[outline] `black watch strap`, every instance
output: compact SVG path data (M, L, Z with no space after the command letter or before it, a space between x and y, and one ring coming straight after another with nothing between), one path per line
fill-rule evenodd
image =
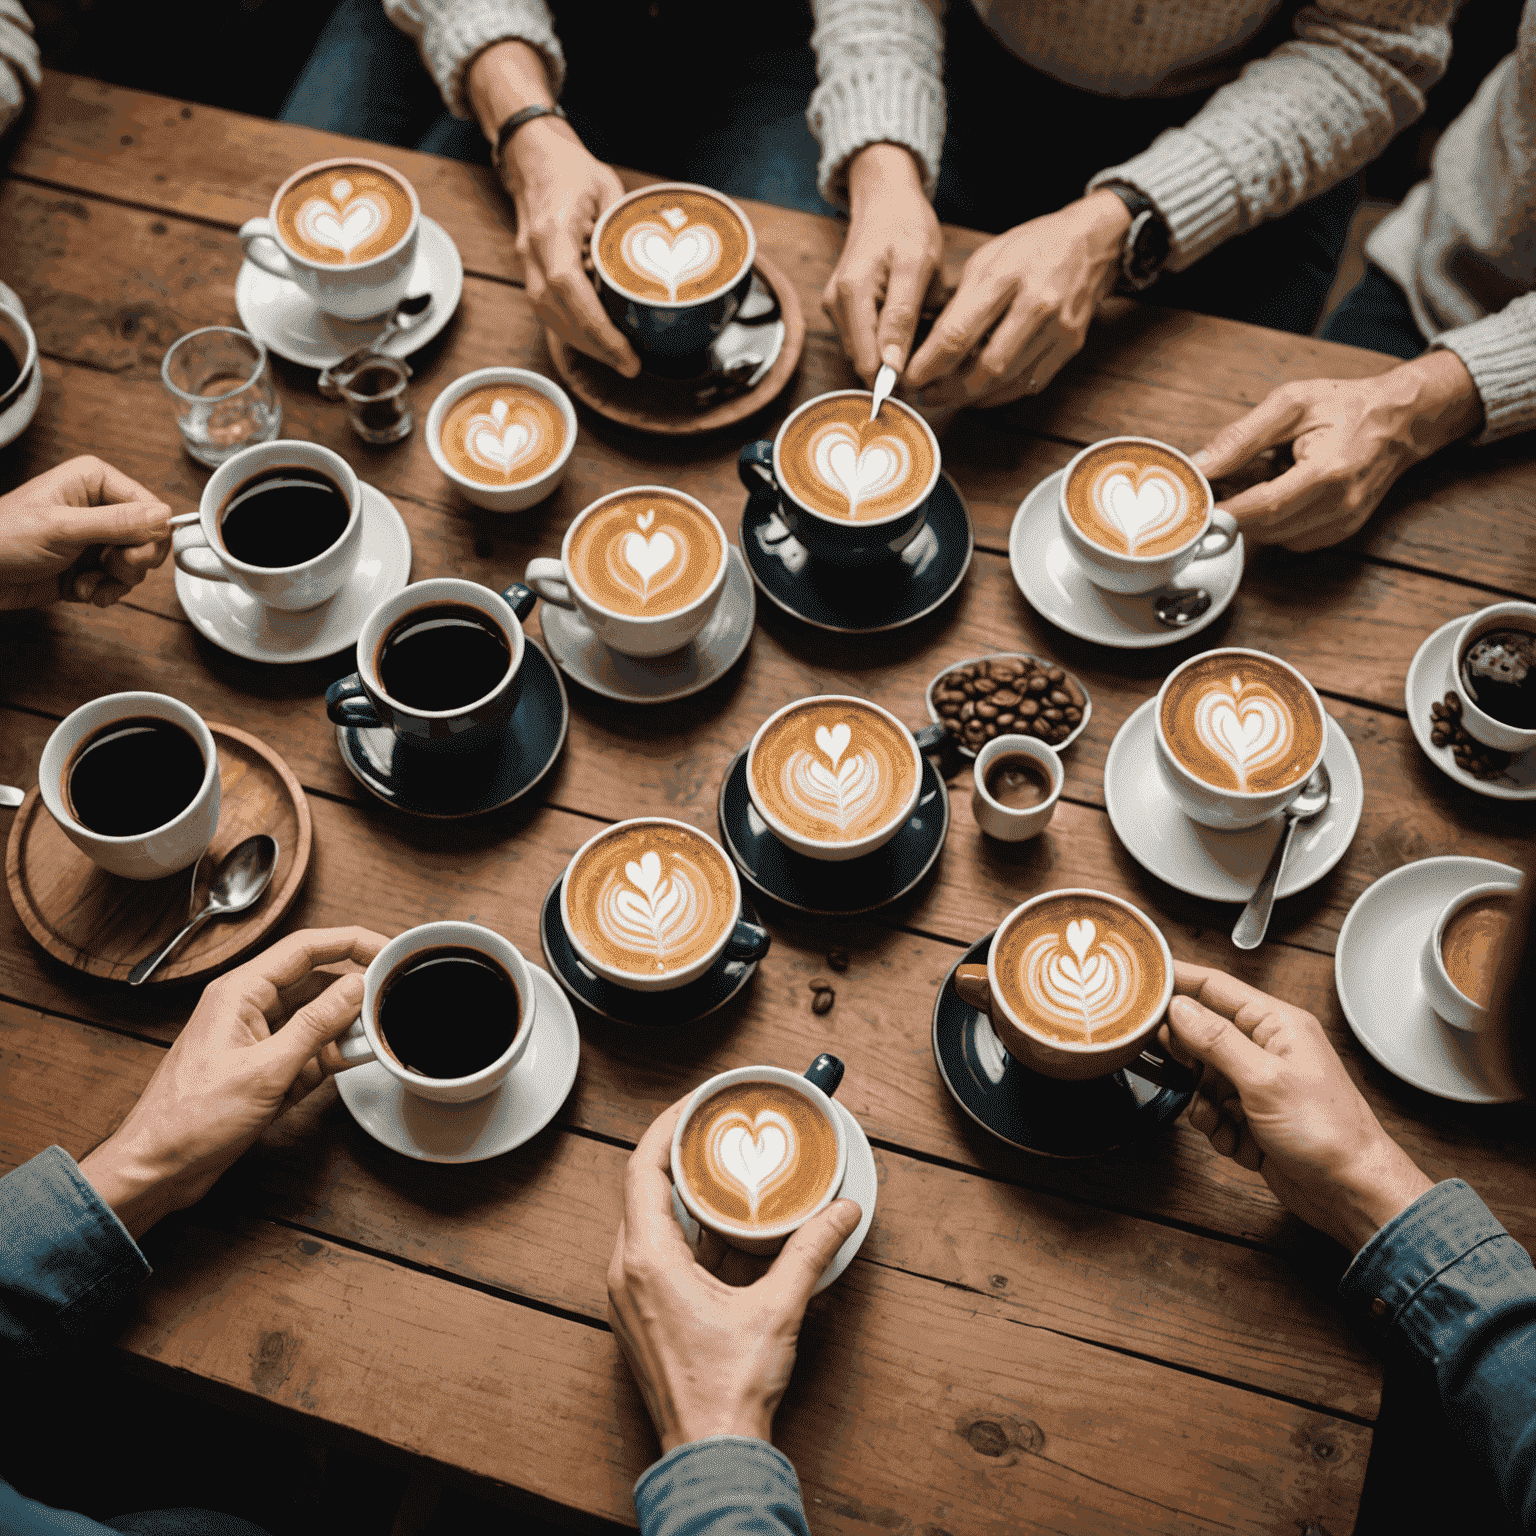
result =
M1122 291L1137 292L1148 288L1156 279L1168 258L1171 243L1168 228L1150 199L1137 189L1123 182L1107 181L1094 190L1110 190L1125 204L1132 220L1122 251L1120 280L1117 285Z
M500 126L496 135L491 157L493 166L500 171L506 146L514 134L527 123L543 116L553 116L566 121L567 115L559 105L535 104L520 110L507 118Z

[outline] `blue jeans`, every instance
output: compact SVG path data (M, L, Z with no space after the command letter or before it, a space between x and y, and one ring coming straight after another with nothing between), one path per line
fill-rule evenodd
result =
M1368 264L1364 277L1345 297L1330 316L1321 333L1323 339L1376 350L1408 360L1419 356L1427 345L1404 292L1395 280L1374 264Z

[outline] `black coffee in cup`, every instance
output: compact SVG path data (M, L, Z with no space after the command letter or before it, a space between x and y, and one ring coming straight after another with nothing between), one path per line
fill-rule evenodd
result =
M1460 660L1460 680L1467 697L1488 715L1507 726L1525 730L1536 729L1536 632L1523 628L1512 627L1488 631L1473 639Z
M512 1045L521 1022L520 998L510 975L486 954L467 948L445 947L416 953L401 962L384 982L378 1007L378 1031L385 1048L404 1068L421 1076L446 1079L469 1076L494 1064Z
M207 767L198 741L178 723L164 719L144 717L117 720L97 730L77 747L65 767L62 788L65 806L81 825L101 836L117 837L142 835L168 824L189 807L200 791Z
M302 564L324 553L343 536L351 518L351 506L346 492L324 472L305 466L275 466L262 471L235 487L219 510L219 526L221 542L233 558L253 567L276 569Z
M1046 766L1030 755L1020 752L1001 754L990 762L984 776L984 784L989 795L1002 806L1015 810L1027 809L1043 802L1050 794L1052 783Z
M10 346L4 338L0 336L0 398L9 392L18 380L21 370L21 362L15 355Z
M375 653L374 669L385 694L411 709L436 712L462 708L483 698L499 686L511 668L512 652L503 630L471 604L451 602L425 605L406 614L391 626Z

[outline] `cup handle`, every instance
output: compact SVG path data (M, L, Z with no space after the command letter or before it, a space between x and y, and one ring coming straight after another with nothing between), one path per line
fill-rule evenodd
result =
M294 269L275 241L270 220L264 217L248 219L240 228L238 236L246 259L270 274L291 282L298 281Z
M1214 509L1211 515L1212 528L1202 537L1195 550L1195 560L1203 560L1218 557L1231 549L1237 540L1239 532L1235 519L1223 509Z
M767 492L777 496L779 490L773 470L773 443L767 439L760 439L743 446L738 457L738 475L750 494L757 495Z
M924 755L942 751L953 738L943 725L938 723L931 724L913 732L915 742L920 753Z
M1201 1081L1202 1069L1198 1065L1192 1068L1178 1061L1154 1040L1149 1046L1144 1048L1138 1057L1123 1069L1166 1088L1181 1092L1192 1092Z
M829 1097L834 1095L844 1076L845 1066L841 1059L829 1053L820 1053L803 1075L809 1081Z
M326 705L328 717L337 724L354 728L376 728L384 725L367 696L358 673L354 673L331 684L326 693Z
M363 1021L358 1019L336 1040L338 1051L347 1067L365 1064L377 1060L376 1053L368 1042Z
M529 561L525 571L525 590L532 589L532 593L545 601L568 610L576 610L576 605L564 577L564 569L561 560L539 557Z
M531 613L537 600L537 594L526 585L514 582L506 588L500 594L512 609L515 616L520 623L524 622Z
M173 554L175 565L186 573L205 580L227 582L232 580L216 553L209 546L200 524L193 523L173 529Z
M957 967L954 979L955 991L962 1001L977 1011L991 1017L992 1001L988 969L985 965L967 964Z
M724 952L729 959L755 962L761 960L767 953L771 944L771 938L766 929L758 925L739 919L727 941Z

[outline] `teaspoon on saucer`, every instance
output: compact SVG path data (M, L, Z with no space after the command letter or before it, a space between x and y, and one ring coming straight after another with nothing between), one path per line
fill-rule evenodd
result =
M1325 764L1319 763L1295 800L1284 809L1285 827L1258 886L1241 913L1232 932L1232 943L1241 950L1253 950L1262 943L1269 923L1275 894L1296 826L1301 822L1312 820L1328 806L1331 796L1331 781Z
M1167 587L1153 593L1153 611L1158 621L1167 627L1175 629L1186 627L1207 612L1212 602L1210 594L1203 587L1183 588Z

